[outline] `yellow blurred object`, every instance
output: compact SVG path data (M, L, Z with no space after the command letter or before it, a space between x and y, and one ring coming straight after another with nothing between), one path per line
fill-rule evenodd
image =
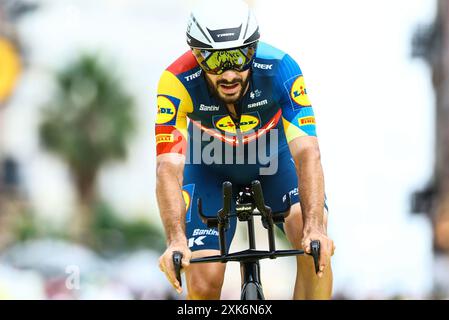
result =
M13 45L6 39L0 37L0 103L4 102L9 96L12 92L14 88L19 74L20 74L21 68L19 57L17 52Z
M0 283L0 300L8 300L12 299L12 297L8 292L7 288Z

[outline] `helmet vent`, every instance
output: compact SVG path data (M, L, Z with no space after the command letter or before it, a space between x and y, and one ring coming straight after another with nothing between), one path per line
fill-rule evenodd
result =
M248 16L245 30L243 38L244 40L246 37L247 31L248 31L250 16L250 12L248 12Z
M212 42L201 27L194 16L193 14L191 17L193 22L195 23L198 28L207 40L209 43L213 43Z

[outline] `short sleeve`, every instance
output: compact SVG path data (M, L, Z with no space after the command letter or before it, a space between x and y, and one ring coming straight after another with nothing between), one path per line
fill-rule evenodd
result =
M158 111L155 124L156 144L157 155L168 153L173 153L186 154L187 142L187 114L192 112L193 107L192 100L187 90L178 78L169 71L164 71L160 79L158 87L157 100Z
M316 136L316 126L314 113L307 93L307 89L302 71L297 63L289 55L285 55L282 60L279 66L278 73L276 78L277 88L279 92L279 104L281 104L283 125L287 140L289 142L298 137L305 136Z

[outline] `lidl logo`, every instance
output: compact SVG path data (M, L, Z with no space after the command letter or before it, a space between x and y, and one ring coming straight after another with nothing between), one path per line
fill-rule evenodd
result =
M258 126L259 122L260 122L258 118L254 116L250 115L242 115L241 118L239 125L240 131L243 133L251 130ZM230 116L226 116L221 118L215 123L215 126L221 130L229 133L236 134L236 126Z
M304 117L299 119L298 122L299 122L299 126L311 125L315 125L315 117L313 116L307 116L309 117Z
M291 98L299 105L305 107L309 107L312 105L311 104L307 95L307 91L304 80L303 76L299 76L294 82L291 89Z
M156 137L156 144L163 143L169 143L174 141L174 135L172 134L157 134Z
M184 199L186 206L186 211L188 210L191 202L191 198L189 193L187 191L183 190L182 191L183 199Z
M176 114L176 107L174 104L168 97L160 95L157 99L158 109L158 111L156 121L157 124L164 124L169 122L174 119L174 118Z
M194 193L195 185L196 184L189 184L184 186L183 187L182 194L186 207L186 219L185 217L186 223L189 223L191 221L192 203L192 198Z

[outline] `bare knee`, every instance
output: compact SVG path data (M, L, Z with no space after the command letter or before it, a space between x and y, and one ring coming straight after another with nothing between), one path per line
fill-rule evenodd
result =
M225 265L220 263L209 263L205 264L191 264L186 271L186 277L188 293L187 299L203 300L208 299L216 300L220 299L221 291L224 280ZM216 252L210 251L206 251L204 252L196 252L197 256L204 256L216 254Z
M217 274L213 276L209 274L203 274L196 272L188 278L188 299L202 299L200 300L208 299L220 299L222 284L223 286L224 275Z

